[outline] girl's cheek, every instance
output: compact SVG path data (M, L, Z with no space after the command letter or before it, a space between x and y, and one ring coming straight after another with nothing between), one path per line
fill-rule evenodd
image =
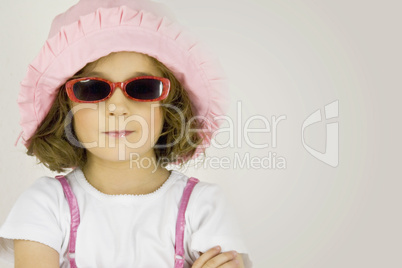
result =
M91 137L90 138L91 134L95 135L95 133L99 133L99 123L98 125L99 118L99 114L97 110L84 109L77 111L74 115L74 120L73 124L75 132L79 141L84 142L88 142L90 139L91 141L96 137Z
M94 111L87 111L83 110L76 113L74 117L76 124L80 127L88 127L92 126L97 125L98 119L98 112Z

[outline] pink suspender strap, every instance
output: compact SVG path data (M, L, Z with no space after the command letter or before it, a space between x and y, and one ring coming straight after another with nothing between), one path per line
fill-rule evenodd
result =
M64 193L68 202L70 210L71 218L70 232L69 247L68 257L70 262L70 267L73 268L77 268L75 261L75 247L76 243L77 231L80 221L80 216L78 204L74 194L66 178L65 177L60 175L61 176L56 176L56 179L58 179L62 185Z
M183 268L184 264L184 249L183 245L185 225L185 213L190 196L194 187L199 181L198 179L192 177L189 178L184 190L183 193L180 204L176 225L175 258L175 268Z

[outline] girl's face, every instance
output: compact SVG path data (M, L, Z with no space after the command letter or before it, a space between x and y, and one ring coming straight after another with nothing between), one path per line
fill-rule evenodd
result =
M110 161L114 162L121 161L133 160L144 157L154 158L155 157L153 147L158 139L163 127L163 115L161 106L157 105L161 102L140 102L132 100L126 97L120 88L117 88L111 97L103 102L86 104L72 102L72 106L74 110L74 121L73 126L78 139L87 150L88 154L88 162L95 159L103 161ZM84 77L100 77L108 80L112 82L121 82L137 76L149 75L161 77L162 75L154 65L149 57L143 54L132 52L120 52L113 53L101 59L86 66L82 75ZM120 135L110 133L120 131Z

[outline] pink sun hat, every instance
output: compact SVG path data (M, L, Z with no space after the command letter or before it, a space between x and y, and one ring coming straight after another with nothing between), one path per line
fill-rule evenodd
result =
M155 58L168 67L182 84L188 93L196 116L203 118L204 129L209 129L205 134L204 143L199 146L194 157L203 152L210 145L213 132L219 128L220 122L214 118L225 114L229 106L228 89L225 75L218 60L205 45L189 34L187 30L174 21L171 14L165 5L147 0L81 0L65 12L57 16L53 21L48 38L38 55L28 67L27 74L21 83L21 87L17 102L20 110L22 131L17 141L21 137L24 145L29 146L28 142L50 110L58 90L67 80L88 63L96 60L113 52L124 51L133 51L143 53Z

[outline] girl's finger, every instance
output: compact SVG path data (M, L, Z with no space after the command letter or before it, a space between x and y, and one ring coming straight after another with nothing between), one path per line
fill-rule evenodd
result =
M193 263L192 268L202 268L208 260L219 254L221 249L218 245L217 247L212 248L207 251L203 254Z
M220 266L218 267L221 268L239 268L241 267L239 261L235 258L231 260L232 261L227 262Z
M206 262L203 268L235 268L239 266L236 264L235 260L237 256L237 252L235 251L227 251L229 252L224 252L219 254Z

